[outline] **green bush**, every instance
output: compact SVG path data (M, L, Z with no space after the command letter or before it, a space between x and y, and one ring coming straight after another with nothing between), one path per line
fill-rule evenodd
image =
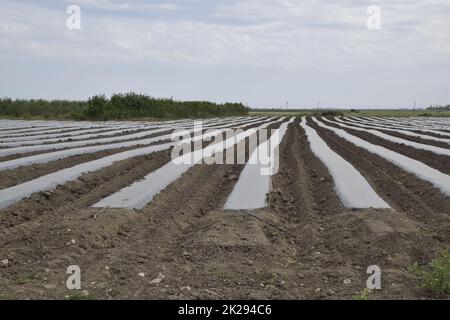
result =
M133 93L115 94L108 100L103 95L95 96L89 99L87 107L83 115L90 119L124 119L143 118L147 117L152 118L174 118L197 117L226 116L235 115L246 115L250 109L241 104L234 103L216 104L211 102L201 101L175 101L171 99L158 99L145 95Z
M421 288L431 293L436 296L441 296L450 295L450 253L446 249L441 255L424 266L420 266L416 261L410 269L410 271L419 278Z
M30 99L32 100L19 99L13 100L9 98L0 98L0 115L9 117L32 118L41 118L48 119L52 118L61 119L68 119L73 118L75 114L79 114L83 112L86 107L86 102L78 101L56 100L49 101L41 99Z
M96 96L89 98L85 112L84 110L84 114L87 118L94 119L100 119L105 112L107 108L108 101L104 95L96 95Z
M352 294L352 299L355 300L369 300L369 297L371 293L371 290L367 288L364 288L359 294L353 295Z
M325 117L331 117L344 116L344 113L340 111L327 110L327 111L320 112L320 116Z
M450 110L450 104L446 105L437 105L428 107L427 110L432 110L443 111Z
M24 100L20 99L14 100L7 98L0 99L0 116L19 118L69 119L80 120L114 120L148 118L158 118L163 119L172 118L176 118L228 116L247 115L250 109L239 103L230 103L220 104L204 101L177 101L170 99L159 99L145 95L132 93L124 94L115 94L109 99L104 95L97 95L90 98L86 101L75 101L57 100L49 101L40 99L38 100Z

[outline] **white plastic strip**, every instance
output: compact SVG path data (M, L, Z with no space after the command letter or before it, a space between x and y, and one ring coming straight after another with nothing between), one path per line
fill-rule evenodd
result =
M342 129L338 129L324 124L313 117L312 119L321 127L330 130L340 137L356 145L393 163L404 170L413 174L421 179L429 182L441 191L445 196L450 196L450 176L428 166L420 162L388 149L377 145L374 145L364 140L354 136L348 133Z
M406 130L400 129L393 129L389 127L380 126L375 124L373 125L363 123L354 121L346 120L343 119L349 119L344 117L345 118L335 118L337 121L342 123L349 124L360 127L365 128L375 129L388 131L393 132L401 133L401 134L413 137L421 138L421 139L434 141L446 143L450 144L450 140L445 138L440 138L432 136L421 134L414 132Z
M172 161L160 168L147 175L143 180L137 182L102 200L93 206L94 207L133 208L140 209L152 201L153 197L191 168L205 157L212 156L215 152L219 152L232 146L251 135L256 133L260 129L265 128L271 124L281 120L276 120L265 124L257 128L253 128L238 134L224 141L212 144L202 149L188 153Z
M65 139L63 138L72 139L78 139L78 136L82 136L88 134L93 134L102 135L109 134L109 132L124 129L137 130L140 128L149 128L141 124L141 126L126 126L104 127L100 127L90 128L79 130L66 131L62 132L45 134L41 134L22 136L4 138L0 138L1 143L12 142L21 142L40 141L44 141L47 139L52 139L56 138Z
M358 118L357 120L353 120L359 123L360 122L365 124L374 125L381 127L384 127L393 129L393 126L395 126L394 130L395 129L401 129L418 131L422 132L426 132L436 134L443 136L449 136L450 138L450 133L448 132L439 131L430 129L419 128L398 124L389 124L385 122L375 121L363 120L365 119Z
M321 160L328 169L334 181L336 192L345 207L350 208L389 208L389 206L373 189L364 177L355 169L353 165L348 162L339 155L333 151L317 133L313 128L309 127L306 123L306 119L302 118L300 126L305 130L310 147L315 156Z
M412 147L416 149L428 151L441 155L450 156L450 149L441 148L436 146L428 145L415 142L393 136L388 135L379 131L372 129L365 129L349 125L343 123L337 122L332 121L325 118L321 118L322 120L339 126L345 128L368 133L381 138L398 144L403 144Z
M271 184L271 177L274 173L272 169L263 174L263 170L266 171L268 166L272 166L279 161L274 158L279 155L276 151L286 132L289 124L293 122L295 118L291 118L288 122L281 124L280 128L275 131L268 140L260 144L252 153L248 161L240 175L238 181L234 187L225 204L223 209L236 210L248 210L266 207L266 195L270 192ZM262 163L262 158L267 154L270 156L269 163Z
M0 190L0 208L3 208L15 203L37 192L51 190L57 186L76 179L83 174L99 170L111 165L115 162L124 160L135 157L149 154L160 151L166 150L173 146L174 142L168 143L136 149L119 153L99 159L84 163L68 168L46 175L6 189ZM203 136L198 136L199 140L205 137Z

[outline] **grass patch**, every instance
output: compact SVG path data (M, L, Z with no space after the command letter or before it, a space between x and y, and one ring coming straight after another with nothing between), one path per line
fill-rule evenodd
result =
M359 294L353 295L352 294L352 299L355 300L369 300L370 294L371 294L371 290L367 288L364 288Z
M16 278L16 283L19 285L24 285L32 282L36 277L32 275L21 275Z
M350 109L332 109L334 110L308 109L252 109L249 113L249 115L258 116L281 116L290 117L294 116L298 117L307 116L335 116L358 117L425 117L450 117L450 110L425 110L421 109L416 111L405 109L380 109L376 110ZM325 114L329 113L329 115Z
M333 117L344 116L344 112L333 110L330 110L326 111L320 112L320 116L325 117Z
M419 279L419 286L426 291L437 297L450 296L450 253L446 249L436 258L427 264L422 266L415 262L410 268L410 272L414 275Z
M81 291L81 292L78 291L74 293L70 295L69 294L68 300L92 300L96 298L90 293L85 291Z
M79 101L57 100L49 101L41 99L33 99L29 100L19 99L14 100L7 98L0 98L0 117L13 119L17 118L24 119L88 120L128 120L159 119L201 118L233 116L242 116L248 114L249 108L240 103L227 103L221 104L205 101L178 101L171 99L161 99L131 92L124 94L115 94L108 98L104 95L97 95L90 98L86 101Z

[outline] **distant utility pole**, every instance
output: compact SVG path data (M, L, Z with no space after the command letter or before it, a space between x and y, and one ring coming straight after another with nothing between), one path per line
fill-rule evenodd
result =
M289 109L289 102L286 102L286 109Z
M414 101L413 114L413 118L415 116L416 102L417 101Z
M320 102L318 99L317 104L317 108L319 111L320 107Z

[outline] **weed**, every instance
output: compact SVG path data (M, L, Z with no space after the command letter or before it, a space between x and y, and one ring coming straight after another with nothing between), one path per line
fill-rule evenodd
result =
M353 300L369 300L369 295L370 297L371 290L367 288L363 288L365 289L361 291L360 294L354 295L352 297Z
M438 297L450 295L450 253L446 249L435 259L434 259L426 265L420 266L417 262L413 264L410 268L410 272L419 278L421 288L429 292L435 296Z

